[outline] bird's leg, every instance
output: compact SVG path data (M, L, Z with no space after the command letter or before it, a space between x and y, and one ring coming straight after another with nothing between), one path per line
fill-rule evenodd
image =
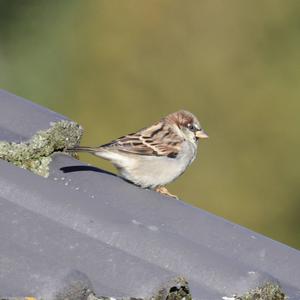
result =
M155 188L155 191L160 193L164 195L165 195L178 199L178 197L177 196L172 194L168 191L166 187L162 186L158 186L160 187Z

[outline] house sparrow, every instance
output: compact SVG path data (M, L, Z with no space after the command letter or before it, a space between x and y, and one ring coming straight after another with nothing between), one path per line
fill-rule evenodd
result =
M146 128L140 130L134 133L123 136L109 143L96 147L89 147L77 146L66 150L78 152L85 151L110 161L118 170L121 177L143 188L148 188L169 196L177 197L169 193L164 186L179 177L194 160L197 153L198 140L201 138L208 138L208 135L204 132L195 116L192 113L182 110L177 112L170 114L163 118L158 122Z

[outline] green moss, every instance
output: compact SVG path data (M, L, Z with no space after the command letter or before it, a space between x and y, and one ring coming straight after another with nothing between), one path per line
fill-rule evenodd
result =
M279 285L269 282L261 286L251 290L245 294L241 296L235 297L235 299L240 300L285 300L289 299L287 298Z
M22 168L27 169L39 175L46 177L49 175L49 164L51 161L51 154L58 151L62 151L66 148L71 147L79 143L83 130L81 126L74 122L64 120L58 122L52 123L50 128L48 130L38 131L29 141L20 143L0 141L0 158L14 164L15 165Z

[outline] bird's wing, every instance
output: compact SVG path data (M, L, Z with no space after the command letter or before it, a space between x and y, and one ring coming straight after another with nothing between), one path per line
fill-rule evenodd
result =
M149 156L166 156L171 158L175 158L178 154L180 150L180 146L183 140L180 136L174 132L171 127L160 122L141 130L136 133L130 134L119 138L107 144L101 146L101 148L113 150L135 154Z

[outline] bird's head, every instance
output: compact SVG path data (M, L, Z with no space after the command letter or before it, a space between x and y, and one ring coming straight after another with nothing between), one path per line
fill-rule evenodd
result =
M175 131L176 130L186 139L194 143L198 141L200 139L208 138L208 136L204 131L201 126L197 118L191 113L185 110L181 110L176 112L175 112L165 117L165 119L170 125L175 127Z

